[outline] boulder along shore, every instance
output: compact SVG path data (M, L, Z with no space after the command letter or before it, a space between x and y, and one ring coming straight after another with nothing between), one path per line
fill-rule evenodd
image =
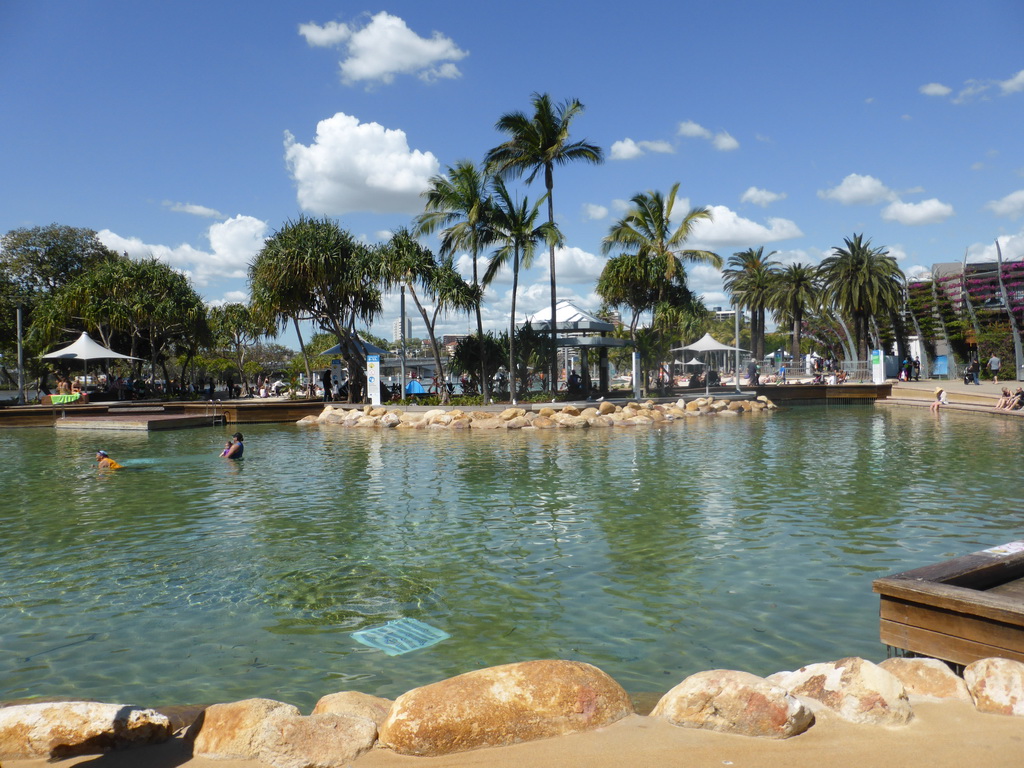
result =
M531 429L638 427L655 426L684 419L713 416L736 417L745 414L758 414L775 411L778 407L763 394L755 400L725 400L712 397L698 398L688 402L681 399L670 405L657 404L652 401L634 402L618 405L606 401L582 408L573 404L558 407L546 406L536 411L512 406L501 411L466 410L461 408L437 408L421 411L367 405L346 407L327 404L319 416L306 416L297 423L309 425L317 424L359 428L508 430Z
M352 765L362 768L505 766L786 766L790 768L861 765L942 766L982 765L991 768L1019 766L1024 758L1024 663L1000 658L976 660L959 675L943 662L924 658L892 658L877 664L853 657L760 677L736 670L711 670L691 675L659 699L650 714L641 715L620 685L600 669L584 662L557 660L526 661L477 670L408 691L392 701L352 690L325 695L308 716L289 704L267 698L212 705L185 719L126 705L71 702L20 704L0 708L0 759L4 768L86 765L119 768L130 766L220 766L224 768L329 768Z

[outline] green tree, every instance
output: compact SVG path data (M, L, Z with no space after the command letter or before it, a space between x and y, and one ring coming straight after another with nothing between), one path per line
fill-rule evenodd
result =
M439 313L453 311L468 311L480 305L480 287L467 284L455 268L451 254L439 259L428 249L419 244L408 229L402 228L395 232L381 252L382 260L382 280L387 289L401 284L408 290L426 328L438 376L443 382L445 374L441 359L440 346L435 329ZM443 385L440 392L442 405L449 403L449 392Z
M751 313L751 343L752 353L755 359L762 359L765 353L764 342L766 309L770 306L774 289L774 282L780 264L771 258L775 251L765 256L763 247L735 253L729 259L728 268L723 271L723 282L725 288L739 307L749 309Z
M865 242L862 235L854 234L852 238L844 238L845 248L835 247L832 255L823 260L818 270L826 300L841 316L851 320L857 357L862 361L868 360L869 322L878 315L887 316L900 306L905 278L894 258L882 247L872 248L870 239Z
M166 380L171 379L166 365L169 358L182 351L190 358L209 338L205 305L185 276L155 258L139 260L116 256L91 267L69 282L53 291L39 304L28 335L39 346L49 346L66 339L68 334L85 330L98 337L105 346L134 357L148 356L154 377L157 364L161 365Z
M517 178L525 174L527 183L531 183L543 170L547 200L549 225L554 226L554 167L579 162L598 164L603 161L603 149L584 140L570 142L569 135L572 122L585 109L577 99L567 100L555 105L548 94L534 93L531 98L533 109L532 117L521 111L506 113L498 119L495 129L508 136L508 140L487 152L485 162L490 171L499 176ZM551 312L550 332L553 342L556 336L556 306L557 300L555 250L555 241L549 241L549 261ZM557 347L552 343L551 352L549 386L553 393L557 385Z
M44 227L25 228L12 230L0 238L0 265L23 294L29 297L50 292L69 282L97 264L117 258L117 254L102 244L92 229L70 227L54 223Z
M276 324L255 312L247 305L239 303L229 303L219 307L212 307L209 312L209 321L215 343L230 350L242 385L248 390L248 380L246 364L246 356L264 337L273 336L276 330Z
M602 252L607 254L616 249L652 260L655 267L662 270L664 279L658 283L659 301L663 298L679 272L683 261L709 265L721 269L722 257L710 251L685 249L684 244L691 235L694 225L699 221L712 219L712 213L706 208L692 208L674 230L671 220L679 186L677 182L666 197L657 191L640 192L631 199L631 206L624 217L614 224L602 242ZM681 282L685 284L685 276Z
M782 323L787 322L791 324L792 331L791 344L791 354L795 363L801 356L801 336L803 321L806 313L818 305L820 298L817 269L810 265L796 263L787 266L778 273L775 282L772 303L776 311L777 322Z
M525 197L520 201L513 198L502 179L498 177L491 182L494 195L492 214L493 239L501 245L493 253L483 279L483 285L488 287L511 257L513 280L511 298L509 339L509 373L516 379L516 307L520 267L531 268L537 243L542 239L561 243L561 233L549 222L537 224L540 206L544 201L544 196L531 207ZM516 388L513 384L511 391L512 403L516 402Z
M356 323L369 324L382 312L379 257L329 218L314 219L303 216L295 221L289 221L268 239L249 267L249 286L257 312L296 317L301 314L309 318L322 330L335 336L348 365L350 378L349 401L361 399L365 381L365 354L355 331Z
M492 203L487 190L487 176L471 161L463 160L448 169L448 174L431 177L425 196L426 200L425 211L416 218L416 235L428 234L441 229L441 256L453 256L458 249L467 249L472 257L473 287L479 288L478 261L480 250L488 245L491 237L490 220ZM478 344L484 344L481 308L482 292L475 308ZM488 402L487 379L482 382L483 403ZM479 360L485 360L484 350L481 346Z

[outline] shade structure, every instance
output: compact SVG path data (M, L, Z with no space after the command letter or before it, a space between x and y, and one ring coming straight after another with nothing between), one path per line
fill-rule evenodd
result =
M735 351L735 347L730 346L720 343L709 334L711 333L706 333L703 337L696 342L673 350L671 351L678 351L683 350L695 352Z
M48 359L74 359L86 361L96 359L129 359L136 360L141 359L115 352L103 346L92 339L87 332L83 332L78 340L68 346L42 356Z
M682 364L686 365L705 365L705 362L695 357L690 360Z
M387 351L375 345L360 339L359 342L362 347L364 355L371 354L386 355ZM324 355L329 355L340 354L342 351L342 347L340 343L319 354Z

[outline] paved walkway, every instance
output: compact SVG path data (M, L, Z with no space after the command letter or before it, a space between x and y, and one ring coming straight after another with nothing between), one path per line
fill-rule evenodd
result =
M1024 386L1022 382L1012 381L996 383L982 380L980 385L964 384L963 380L923 379L919 382L901 382L892 380L892 404L919 405L928 405L933 401L936 387L941 387L946 391L949 402L948 409L978 412L986 412L1024 419L1024 410L1013 411L997 410L993 407L1001 395L1001 389L1005 386L1012 392L1019 386Z

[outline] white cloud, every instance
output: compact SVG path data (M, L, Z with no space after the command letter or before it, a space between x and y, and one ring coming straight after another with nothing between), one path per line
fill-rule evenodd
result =
M1024 70L1022 70L1008 80L998 82L1003 94L1015 93L1024 90Z
M604 267L606 259L583 250L577 247L563 247L555 249L555 259L557 283L560 287L563 283L578 284L592 284L596 281ZM543 259L545 279L549 280L548 259Z
M777 193L751 186L743 194L740 198L741 202L748 202L762 207L766 207L770 204L786 198L786 193Z
M727 132L720 132L714 136L712 143L715 148L721 151L731 151L739 148L739 142Z
M739 142L727 132L723 131L713 135L712 132L694 121L687 120L680 123L677 131L678 135L690 138L699 138L709 140L715 148L721 151L731 151L740 147Z
M469 53L462 50L449 38L435 31L430 38L421 37L411 30L402 18L381 11L371 17L368 23L360 29L337 21L321 26L312 23L300 25L299 31L310 45L319 46L347 45L347 56L339 63L343 83L352 84L361 81L391 83L396 74L410 74L428 82L461 77L461 73L454 63L466 57Z
M642 156L648 152L665 153L674 153L674 147L667 141L641 141L637 142L628 137L622 140L614 142L611 147L610 156L612 160L624 160L633 159Z
M290 132L285 132L285 159L296 185L299 204L305 210L320 214L338 215L358 211L380 213L417 213L423 208L419 195L428 187L429 178L438 172L439 164L433 153L410 150L404 131L387 129L376 123L360 123L357 118L338 112L332 117L318 122L315 141L308 147L298 142Z
M678 135L694 138L701 138L708 139L712 138L711 132L697 123L692 121L684 121L679 124L678 131Z
M194 204L165 201L162 204L175 212L182 212L201 217L212 218L224 218L223 214L216 210L208 207Z
M894 201L884 208L881 215L883 219L913 226L937 223L941 222L954 215L953 206L933 198L917 203L907 203L899 201Z
M1013 218L1024 214L1024 190L1018 190L998 200L992 201L986 204L986 207L993 211L997 216L1005 216Z
M937 83L929 83L921 86L920 85L919 92L925 95L934 96L946 96L953 91L950 87Z
M240 215L212 225L207 232L211 247L211 251L203 251L186 244L173 247L156 244L146 244L138 237L123 237L109 230L99 231L97 236L107 247L136 259L156 258L190 277L196 285L201 287L218 278L241 279L246 277L249 263L262 247L267 235L267 223L253 217Z
M329 47L340 44L351 37L352 32L349 26L343 23L331 21L322 26L312 22L299 25L299 32L306 40L309 45L315 47Z
M249 299L249 294L244 291L236 291L227 291L221 298L211 300L207 302L208 306L213 307L220 307L227 304L238 303L247 303Z
M872 204L894 200L896 197L895 193L891 190L878 179L869 175L854 174L850 174L837 186L831 189L818 191L818 197L824 199L833 199L845 205Z
M603 220L608 216L609 210L607 207L595 204L584 204L583 211L586 218L590 220Z
M896 260L898 262L903 262L909 257L902 245L890 245L885 246L889 256Z
M611 145L610 152L610 158L614 160L622 160L633 159L644 154L643 150L638 146L636 142L629 138L615 142Z
M780 218L768 218L765 225L740 216L726 206L710 206L712 221L702 220L695 222L692 233L691 242L696 249L698 243L710 250L714 250L721 246L754 246L803 236L803 233L793 221Z

